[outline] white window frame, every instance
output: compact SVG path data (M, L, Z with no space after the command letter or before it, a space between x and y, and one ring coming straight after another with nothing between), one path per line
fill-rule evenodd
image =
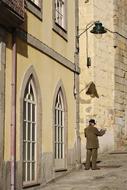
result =
M67 20L66 22L67 17L66 12L66 0L55 0L55 23L59 25L59 26L65 30L67 29L66 24Z
M33 2L36 6L41 7L41 0L31 0L29 1Z
M60 89L57 95L55 105L55 130L54 128L55 132L55 142L54 140L55 146L54 144L55 150L54 152L55 156L54 154L55 159L64 159L65 153L64 155L65 150L64 152L65 146L64 148L65 144L64 141L65 137L64 139L65 133L64 135L65 131L64 133L65 128L64 119L65 115L64 104L63 99L62 90Z
M24 94L24 96L23 103L24 101L23 108L23 185L27 185L32 184L37 182L37 118L37 104L35 90L32 78L31 77L27 84L25 91L28 92ZM28 173L29 171L29 175Z

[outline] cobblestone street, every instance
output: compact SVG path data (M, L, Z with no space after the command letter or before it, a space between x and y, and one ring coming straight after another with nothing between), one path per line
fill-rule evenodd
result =
M44 190L127 190L127 154L120 154L116 153L118 154L107 154L99 156L98 160L99 160L98 166L102 169L98 170L87 170L89 171L84 170L84 167L78 170L72 172L63 177L60 178L42 188Z

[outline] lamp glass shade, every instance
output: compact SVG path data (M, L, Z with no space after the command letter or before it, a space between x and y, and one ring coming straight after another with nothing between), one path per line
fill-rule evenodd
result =
M90 32L94 34L103 34L107 32L105 28L103 27L101 22L97 21L96 23L95 21L95 26L93 28Z

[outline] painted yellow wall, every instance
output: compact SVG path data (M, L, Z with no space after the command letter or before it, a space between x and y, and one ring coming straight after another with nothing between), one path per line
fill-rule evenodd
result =
M11 65L12 57L12 52L10 48L11 48L11 37L9 34L7 39L8 43L8 48L6 48L6 73L5 90L5 129L4 133L5 137L4 144L5 142L4 150L4 154L5 160L8 159L10 159L10 154L11 142L10 144L11 138L10 140L11 132L11 108L10 110L11 106L11 87L12 73L11 75L12 67L12 63Z
M53 22L52 15L53 11L52 10L52 0L45 0L47 1L42 1L42 21L36 17L31 13L29 11L25 12L27 13L27 17L25 21L25 24L21 27L25 28L24 27L26 28L28 33L34 36L41 41L42 41L47 45L52 48L56 51L63 55L65 57L73 62L74 62L74 58L73 54L75 50L75 38L74 40L75 32L75 2L76 1L72 0L67 1L67 25L68 31L67 29L68 42L61 37L55 32L52 30L53 26Z
M76 101L73 95L74 77L74 73L46 55L33 48L17 38L17 101L17 110L16 117L17 115L16 132L16 136L17 140L16 144L17 148L17 159L19 159L20 153L20 128L23 126L20 126L20 98L22 85L24 78L25 74L32 64L34 68L39 80L42 98L42 152L53 152L52 126L53 120L52 122L53 116L52 109L54 93L58 83L61 80L65 89L66 96L68 109L68 144L69 148L74 147L75 139L76 117ZM56 32L53 31L52 8L52 0L42 1L42 13L43 17L42 21L29 11L27 9L26 12L25 23L21 27L30 34L41 41L49 47L66 58L70 61L74 63L75 41L75 0L68 0L67 23L67 35L68 41L59 36ZM11 77L12 69L12 59L11 34L8 34L7 46L6 51L6 78L5 99L6 103L5 108L5 160L10 159L10 146L8 146L8 142L10 145L10 137L11 109L11 85L12 75Z
M75 111L76 108L75 103L76 103L73 94L74 76L73 72L72 72L61 65L47 56L36 50L30 46L27 46L27 51L22 52L25 48L26 44L17 38L18 55L17 56L17 113L17 125L16 127L17 131L16 136L17 134L17 144L16 142L17 150L17 159L19 159L20 153L20 126L20 113L20 100L22 84L24 79L25 74L32 64L38 77L39 82L41 91L42 99L42 146L43 152L52 152L53 148L52 130L53 114L52 109L53 101L55 90L59 81L61 80L65 89L66 96L68 107L68 145L70 148L73 147L75 137L75 133L74 128L75 130L76 123L75 118L76 120ZM11 51L7 47L7 63L6 70L7 74L6 87L6 111L5 115L6 119L6 127L5 125L6 131L6 143L10 141L10 125L11 107L10 109L11 101L11 73ZM10 152L10 147L6 144L5 158L8 159Z

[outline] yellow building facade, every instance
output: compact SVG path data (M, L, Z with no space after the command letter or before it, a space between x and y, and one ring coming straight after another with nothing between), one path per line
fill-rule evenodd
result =
M74 89L78 89L78 78L80 70L78 64L78 56L76 47L77 43L76 39L78 22L78 1L68 0L59 0L35 1L30 0L23 2L16 1L8 4L8 1L2 2L3 10L7 5L6 16L6 20L1 21L0 35L1 45L1 93L1 136L1 168L2 172L0 177L1 181L1 189L5 190L12 189L20 190L25 187L28 189L33 186L33 189L42 186L56 177L62 174L62 171L67 171L75 167L80 161L80 157L79 153L80 147L80 142L78 120L78 99L74 95ZM11 13L12 8L17 17ZM8 22L8 17L12 20Z

